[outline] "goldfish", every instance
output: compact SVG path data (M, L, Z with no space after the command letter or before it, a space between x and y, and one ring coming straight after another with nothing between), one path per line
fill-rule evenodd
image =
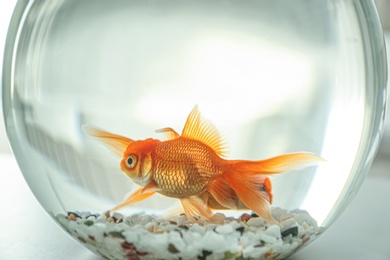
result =
M209 220L213 219L213 209L232 209L245 208L250 209L269 223L279 223L271 216L270 207L273 201L272 186L269 176L298 169L318 163L322 158L311 153L303 152L290 153L262 160L232 160L226 159L227 151L227 145L218 131L212 123L203 118L196 105L189 114L182 131L181 135L170 127L162 128L155 131L166 135L164 140L148 138L144 140L134 140L120 135L114 134L90 125L84 125L83 130L86 134L97 138L105 144L121 158L120 165L121 171L135 183L140 186L135 192L112 210L117 210L123 207L129 206L144 200L157 193L169 197L179 199L187 217L192 222L196 222L199 217Z

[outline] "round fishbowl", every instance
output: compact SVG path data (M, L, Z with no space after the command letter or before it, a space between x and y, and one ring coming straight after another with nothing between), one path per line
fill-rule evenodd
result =
M312 242L340 215L359 189L369 169L381 138L386 98L386 56L382 32L373 1L361 0L316 0L312 1L254 0L243 1L221 0L147 0L81 0L37 1L19 0L16 6L7 37L3 76L3 98L5 122L10 143L22 173L38 201L59 226L87 248L109 259L283 259Z

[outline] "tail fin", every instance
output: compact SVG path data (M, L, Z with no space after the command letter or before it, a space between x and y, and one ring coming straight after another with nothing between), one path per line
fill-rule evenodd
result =
M316 164L324 159L309 153L293 153L279 156L268 159L255 161L236 160L230 161L225 173L216 181L212 182L208 189L217 202L224 206L230 206L233 202L235 197L230 194L235 193L246 207L250 209L270 223L274 224L278 224L276 220L271 216L269 207L272 202L272 185L267 175L280 173Z
M234 160L230 161L230 168L232 169L227 171L246 172L250 172L254 174L263 174L267 175L276 174L299 169L309 166L317 164L325 160L320 157L309 153L291 153L278 156L263 160L248 161L246 160Z

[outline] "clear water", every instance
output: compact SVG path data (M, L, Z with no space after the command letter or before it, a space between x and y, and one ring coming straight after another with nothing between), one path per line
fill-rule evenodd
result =
M274 192L274 205L291 210L297 208L307 210L322 227L327 227L342 211L356 193L368 170L380 141L386 94L386 73L385 48L379 22L372 1L363 0L267 1L192 1L143 1L63 0L59 1L18 1L9 32L4 63L3 98L7 132L20 167L32 191L46 210L57 213L75 210L102 212L118 204L128 193L137 188L119 169L119 159L99 142L84 135L80 126L89 123L133 139L160 138L153 130L170 126L180 133L190 110L197 104L203 115L216 125L230 146L229 159L260 159L294 151L308 151L323 157L327 162L321 165L272 177ZM178 200L155 196L123 211L128 214L141 211L161 212Z

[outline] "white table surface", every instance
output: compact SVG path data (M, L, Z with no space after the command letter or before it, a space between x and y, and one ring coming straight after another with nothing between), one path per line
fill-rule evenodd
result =
M0 203L1 207L0 216L0 259L32 259L36 260L45 259L83 259L92 260L101 258L93 254L76 242L58 227L46 213L36 200L29 189L12 155L0 155ZM327 231L311 244L293 256L289 260L326 260L330 259L335 260L353 259L358 260L390 260L390 177L378 177L374 175L367 178L358 195L344 213ZM388 167L379 167L379 171L386 171Z

